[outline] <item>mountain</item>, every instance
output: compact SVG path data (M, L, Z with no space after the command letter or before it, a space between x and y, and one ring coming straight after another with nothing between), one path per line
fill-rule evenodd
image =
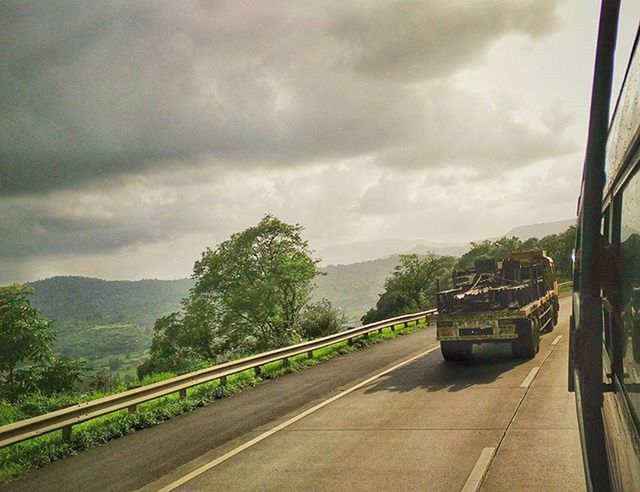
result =
M567 219L567 220L552 222L521 226L515 227L503 235L509 237L517 237L523 241L530 238L541 238L548 235L554 234L558 234L565 231L569 227L576 224L576 219Z
M108 281L102 279L73 276L62 276L32 282L27 285L33 289L32 303L39 309L44 316L58 321L85 320L106 323L134 323L151 328L157 318L178 309L180 300L194 284L192 279L170 280Z
M394 255L386 258L345 265L331 265L320 270L325 274L315 278L316 289L313 295L315 300L326 298L330 300L333 305L343 309L351 321L357 321L366 311L375 306L379 296L382 292L385 279L399 262L399 255Z
M466 244L444 243L439 243L420 240L382 239L374 241L358 242L329 246L318 251L317 255L322 261L322 265L346 265L374 260L387 257L393 255L414 253L419 254L433 253L439 255L452 255L457 256L463 254L468 248Z
M53 320L56 337L54 349L59 354L76 359L85 358L93 368L117 367L123 375L132 376L140 359L151 345L154 321L158 318L180 308L179 303L194 283L191 279L174 280L109 281L93 278L67 276L50 278L26 284L35 291L31 298L32 304L39 309L42 315Z
M441 243L418 239L411 240L391 238L380 240L333 245L320 249L317 253L322 265L346 265L378 259L401 254L428 254L460 256L469 249L468 243ZM514 228L501 235L508 237L517 236L523 241L532 237L541 238L550 234L556 234L564 231L571 225L575 224L575 218L561 221L519 226ZM496 239L500 236L488 239Z

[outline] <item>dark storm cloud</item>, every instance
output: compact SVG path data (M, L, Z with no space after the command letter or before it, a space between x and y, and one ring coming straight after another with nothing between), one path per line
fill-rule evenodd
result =
M556 24L555 2L488 0L472 2L314 3L305 6L281 2L123 2L2 2L0 16L0 193L15 195L76 186L100 178L206 163L227 170L240 167L301 165L308 162L370 155L381 165L433 165L456 158L434 127L454 127L456 118L469 118L467 108L449 112L444 120L437 123L425 108L424 96L409 83L437 81L480 59L492 43L506 34L515 33L534 38L552 31ZM520 166L553 152L564 152L566 145L554 134L530 130L526 125L505 126L474 165L481 166L511 152L517 139L531 145L517 145ZM424 154L451 154L425 162Z
M493 41L507 33L517 33L536 38L549 33L557 26L556 13L556 0L496 0L433 2L426 2L422 0L403 0L374 6L363 7L357 12L350 12L336 22L335 31L339 37L347 40L352 50L350 60L356 68L366 74L403 81L448 76L463 66L476 64Z
M0 204L2 219L0 225L1 249L0 258L17 259L41 256L63 256L83 255L89 253L96 254L115 250L137 243L148 243L170 238L185 231L185 225L180 216L168 207L158 207L153 209L128 207L122 214L127 219L122 221L122 216L73 215L73 204L65 211L52 209L41 202L30 204L17 204L9 202Z

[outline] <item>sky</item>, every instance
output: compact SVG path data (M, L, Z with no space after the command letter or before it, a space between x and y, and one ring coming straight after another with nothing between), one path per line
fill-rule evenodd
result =
M188 277L199 254L272 213L287 222L302 224L312 248L389 238L454 243L499 236L515 226L568 219L574 215L585 144L599 2L579 0L440 0L284 2L240 1L4 1L0 10L0 285L60 275L84 275L112 279ZM640 18L640 2L623 0L614 90L617 94Z

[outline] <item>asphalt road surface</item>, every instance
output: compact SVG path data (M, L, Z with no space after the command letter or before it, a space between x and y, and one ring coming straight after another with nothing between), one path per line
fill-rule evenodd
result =
M584 490L584 481L574 397L566 391L569 299L561 300L560 322L554 331L542 337L540 353L532 361L513 360L508 346L477 346L470 361L446 364L439 353L433 327L349 354L297 373L287 375L158 426L127 436L32 472L4 487L9 490L327 490L488 490Z

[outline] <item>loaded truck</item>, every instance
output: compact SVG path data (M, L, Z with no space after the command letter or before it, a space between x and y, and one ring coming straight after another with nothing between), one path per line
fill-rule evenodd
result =
M462 360L470 356L474 346L486 343L507 343L511 345L513 355L520 358L533 358L539 350L540 333L552 331L558 320L559 301L555 263L544 251L529 251L506 254L502 259L477 260L473 269L452 272L452 289L436 292L438 313L436 317L437 338L440 342L442 355L446 361Z

